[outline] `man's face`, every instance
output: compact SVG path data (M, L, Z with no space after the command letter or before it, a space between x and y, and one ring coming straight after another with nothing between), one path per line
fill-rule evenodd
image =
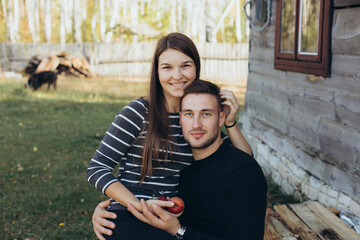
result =
M220 129L223 124L225 120L225 112L220 112L217 101L215 97L209 94L190 94L185 96L182 100L182 109L180 115L180 123L182 127L183 134L185 139L188 143L193 149L201 149L205 148L209 146L218 138L220 133Z

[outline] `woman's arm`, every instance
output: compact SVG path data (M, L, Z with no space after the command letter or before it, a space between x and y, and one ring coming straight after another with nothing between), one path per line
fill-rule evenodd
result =
M243 135L239 127L236 123L236 114L239 108L239 104L235 96L232 91L224 89L220 90L220 95L223 100L224 109L226 116L225 123L225 127L228 126L233 126L228 128L227 129L228 135L230 138L232 144L237 148L249 154L250 155L252 155L252 152L251 147Z

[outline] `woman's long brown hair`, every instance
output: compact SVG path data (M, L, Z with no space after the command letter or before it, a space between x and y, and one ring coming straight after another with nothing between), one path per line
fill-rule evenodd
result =
M170 138L171 130L170 123L166 106L166 101L161 84L160 84L158 72L158 61L161 54L168 49L174 49L180 51L191 58L193 60L196 67L196 79L199 78L201 66L200 62L200 58L196 47L192 40L186 36L180 33L171 33L160 39L156 47L152 62L150 81L149 98L149 113L147 117L148 124L145 124L145 131L147 131L146 137L144 142L143 157L143 161L141 173L139 179L142 184L146 176L151 176L153 169L153 161L158 164L159 152L165 153L161 155L166 158L168 153L171 149Z

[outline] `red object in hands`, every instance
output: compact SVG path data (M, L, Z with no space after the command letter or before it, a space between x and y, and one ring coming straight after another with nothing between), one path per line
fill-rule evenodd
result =
M183 211L185 206L184 202L181 198L177 197L170 198L169 200L163 196L161 196L157 198L157 200L166 201L170 201L174 202L174 205L175 206L166 208L166 210L170 212L170 213L177 214Z
M166 201L168 201L166 197L162 196L158 197L157 196L157 200Z
M168 211L174 214L177 214L183 211L185 206L184 201L180 198L178 197L174 197L169 200L173 202L174 202L174 206L172 207L168 207L167 211Z

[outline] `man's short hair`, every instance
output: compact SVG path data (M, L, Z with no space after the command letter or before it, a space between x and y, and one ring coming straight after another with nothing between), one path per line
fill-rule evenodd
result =
M211 82L199 79L195 79L192 83L185 87L184 92L183 98L188 95L191 94L209 94L215 97L218 103L218 106L219 112L223 111L222 100L220 96L220 88L215 84L211 83ZM182 109L182 105L181 104L180 109Z

